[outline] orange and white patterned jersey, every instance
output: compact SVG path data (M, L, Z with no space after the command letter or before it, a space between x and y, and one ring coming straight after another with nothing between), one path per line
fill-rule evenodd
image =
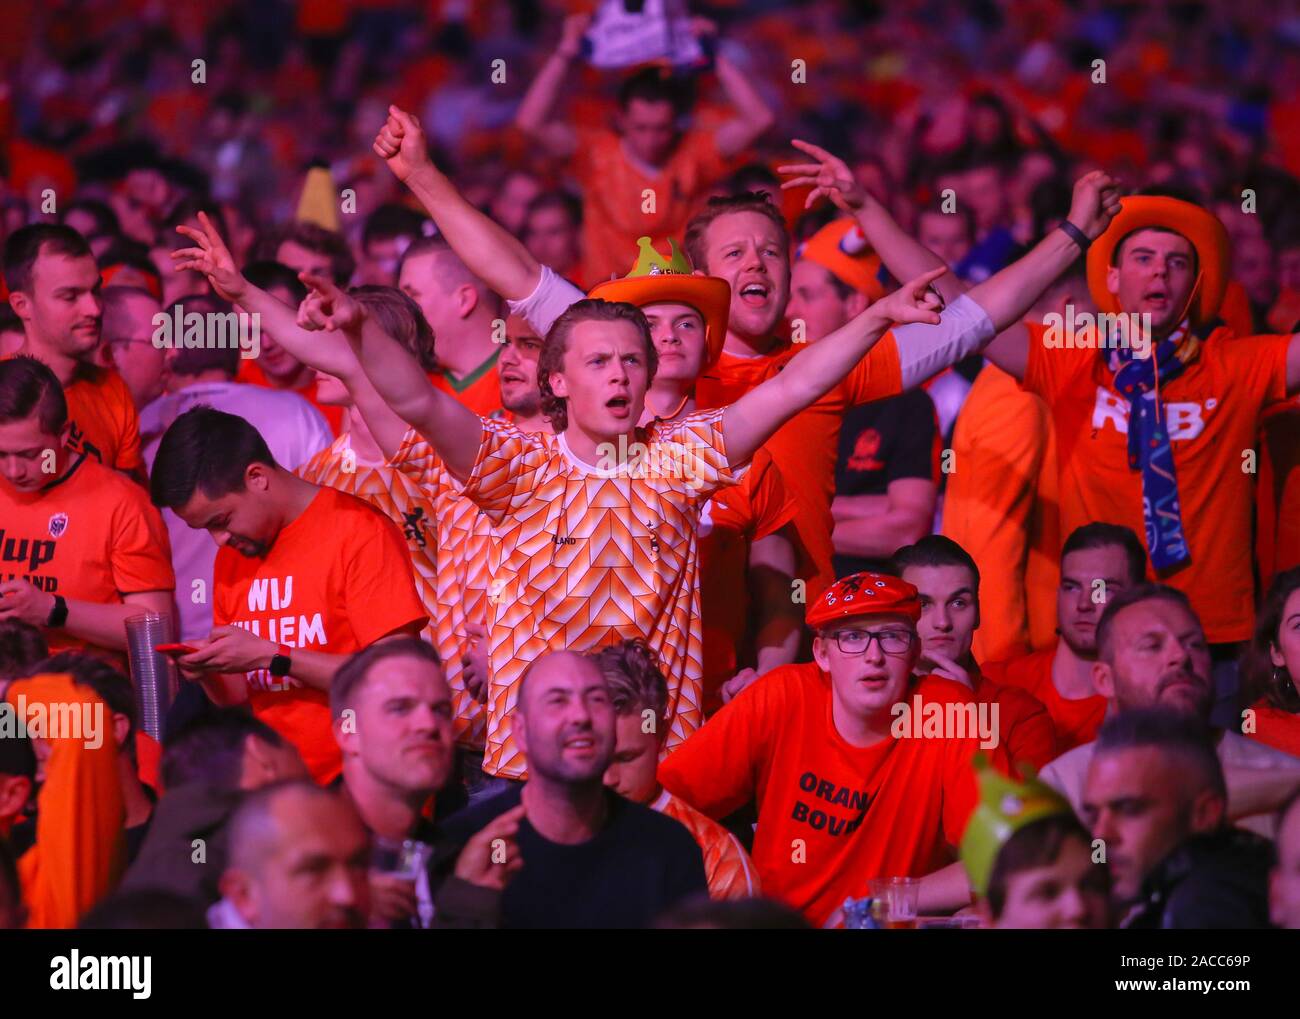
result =
M436 618L438 605L434 581L436 548L433 530L434 507L415 481L388 465L362 462L351 449L348 433L344 433L329 446L319 451L296 470L298 476L311 483L332 488L362 499L381 511L395 523L403 535L412 564L417 593L431 619ZM430 625L422 631L422 637L432 639L432 629Z
M412 428L389 463L418 485L432 506L437 545L435 591L436 611L431 611L433 632L432 641L440 657L452 694L454 737L459 744L482 751L487 720L485 706L466 689L462 657L468 650L467 621L486 628L497 547L490 522L473 502L463 496L461 487L446 469L436 451Z
M668 684L671 723L665 749L671 751L702 724L702 650L697 529L702 506L716 489L739 480L747 465L734 469L727 463L720 408L638 429L621 455L611 451L608 465L590 466L572 454L563 435L529 434L502 422L484 419L481 449L464 491L490 518L500 541L501 563L493 584L499 595L489 607L489 719L483 770L500 777L526 778L526 764L510 728L520 677L530 663L548 651L565 649L583 653L633 637L642 637L657 655Z
M736 837L724 827L671 794L665 789L650 807L678 821L690 832L701 848L710 898L717 900L757 897L760 893L760 881L751 859Z

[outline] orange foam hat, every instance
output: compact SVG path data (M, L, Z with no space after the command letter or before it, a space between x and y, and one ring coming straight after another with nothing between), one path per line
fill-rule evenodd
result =
M679 303L692 307L703 316L706 330L706 368L715 364L721 355L727 332L731 294L729 282L718 277L695 275L689 261L674 241L670 239L670 257L666 258L655 249L649 237L640 237L638 241L639 253L631 272L625 277L596 284L588 293L589 298L629 303L641 308L657 303Z
M1211 322L1217 317L1229 279L1231 256L1227 231L1219 219L1207 210L1188 202L1164 196L1130 196L1121 199L1121 209L1104 233L1090 245L1087 257L1087 275L1090 294L1102 313L1115 314L1121 311L1117 297L1106 289L1107 274L1121 241L1135 231L1155 227L1177 232L1190 242L1197 254L1198 274L1187 313L1193 327Z
M844 284L865 295L874 303L885 296L885 288L880 279L881 260L870 248L856 221L849 218L835 220L820 229L798 248L798 257L813 262L830 272Z

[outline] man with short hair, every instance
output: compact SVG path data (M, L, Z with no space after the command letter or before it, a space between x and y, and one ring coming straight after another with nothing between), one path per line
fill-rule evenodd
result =
M926 733L921 723L927 714L974 718L975 702L966 688L938 676L914 677L922 646L915 627L922 608L915 587L887 574L862 573L839 581L808 608L807 623L815 632L812 662L781 667L752 683L661 764L659 777L665 788L707 816L719 820L757 796L758 818L753 855L764 892L800 910L815 925L825 924L850 896L864 896L873 877L943 875L922 888L921 910L956 907L968 901L966 875L947 867L976 799L972 761L981 740L974 731ZM1000 748L994 748L995 761L1006 762Z
M155 316L162 314L161 304L147 291L136 287L108 286L101 291L103 306L102 327L103 339L115 367L130 392L135 408L140 411L163 392L166 351L154 342L156 331Z
M665 713L668 695L667 684L653 656L642 640L630 640L605 648L591 656L605 675L616 717L616 740L612 762L605 772L604 783L620 795L676 819L691 832L703 854L710 897L716 899L734 899L758 896L759 882L751 860L734 835L662 788L657 778L661 750L668 728Z
M369 908L368 866L370 855L370 836L347 797L304 780L279 782L250 793L229 821L229 860L219 883L223 898L208 911L209 927L220 929L360 929L366 926Z
M1268 841L1257 835L1232 828L1227 819L1228 793L1212 737L1199 719L1155 707L1122 712L1108 720L1098 735L1083 791L1080 813L1106 851L1116 904L1129 910L1121 925L1131 929L1259 929L1268 927L1267 873L1272 854Z
M399 286L420 308L433 333L433 352L439 369L430 376L434 384L479 415L502 417L498 359L506 337L504 331L505 314L500 297L472 272L442 237L420 238L406 250L399 267Z
M604 785L604 776L613 759L616 742L615 714L605 676L594 660L568 651L555 651L536 659L525 674L518 696L516 737L529 760L529 780L456 815L446 823L446 835L463 837L523 806L516 839L523 866L501 896L503 928L649 928L660 913L707 889L700 847L678 821L617 795ZM492 846L469 843L462 854L492 854Z
M720 53L713 66L734 115L711 131L682 130L682 119L690 114L681 89L665 68L649 67L632 74L619 89L616 129L578 129L553 113L568 73L579 57L590 16L571 16L565 21L559 45L532 82L516 114L516 126L554 157L571 160L584 197L582 279L594 283L622 270L626 253L641 235L649 235L656 246L681 232L695 202L725 173L727 161L744 151L774 122L773 113L742 70ZM716 34L716 27L703 19L694 19L691 32L702 38ZM651 189L655 201L647 207L644 190Z
M332 442L330 428L317 409L297 392L235 381L243 359L238 348L197 347L167 350L167 392L141 410L141 427L145 462L152 470L163 434L177 418L191 408L202 405L243 418L261 434L276 462L294 470ZM170 508L161 510L170 540L171 559L178 581L177 609L180 641L206 637L213 626L209 597L217 548L207 536L186 526ZM190 298L184 307L200 313L226 314L232 305L213 295ZM204 596L197 598L199 584Z
M330 277L338 286L347 286L355 270L356 263L346 239L339 233L311 222L295 220L270 230L259 238L252 254L253 262L272 261L288 267L296 274L302 272Z
M428 621L415 589L404 541L393 523L365 502L333 489L311 485L277 464L257 430L241 418L201 406L190 409L173 422L160 443L151 481L154 503L171 508L189 527L210 532L218 544L211 595L214 627L208 638L192 642L198 650L177 658L183 674L202 678L205 691L219 706L249 701L256 714L297 746L315 779L326 783L338 775L341 761L331 733L326 690L346 656L390 633L418 633Z
M1214 699L1210 652L1203 629L1185 594L1174 588L1146 582L1111 597L1096 627L1098 658L1091 667L1096 691L1107 699L1110 716L1140 709L1163 710L1208 727ZM1232 730L1213 730L1213 743L1227 783L1227 814L1243 827L1271 838L1275 811L1300 784L1300 760ZM1078 812L1083 801L1085 782L1097 744L1089 741L1067 752L1043 768L1042 779L1068 797Z
M533 257L541 264L550 266L556 273L581 287L584 282L579 271L581 255L582 202L571 193L561 190L552 190L541 194L529 204L524 223L521 239Z
M330 692L335 737L343 753L342 786L374 840L375 848L396 857L410 839L428 846L429 862L414 878L371 870L372 916L392 926L472 926L495 926L502 893L522 862L515 840L523 808L506 811L479 830L460 851L453 873L437 881L449 848L437 826L422 815L430 799L444 789L453 770L452 698L434 648L412 636L382 641L352 656L336 675Z
M397 286L399 266L406 250L432 226L426 218L408 206L395 203L384 203L367 216L361 234L361 257L355 274L357 285Z
M118 373L96 363L101 337L102 300L100 274L89 246L77 231L62 225L39 223L14 231L4 245L4 270L10 306L22 321L25 338L17 352L32 355L50 368L65 391L70 422L68 444L73 453L85 452L105 466L138 476L142 471L137 410L127 387Z
M64 394L53 371L38 359L21 355L0 363L0 620L15 619L41 628L51 650L89 649L125 666L126 618L146 612L170 614L175 583L162 520L140 487L83 452L74 452L68 442L71 428Z
M953 680L969 688L978 703L989 706L996 721L997 735L1014 768L1025 762L1038 770L1057 755L1056 734L1050 717L1042 703L1023 690L997 683L985 676L971 651L973 637L980 624L980 571L965 550L942 535L927 535L914 544L897 549L890 570L918 589L922 612L916 628L923 644L916 670L918 677L930 674Z
M1092 740L1105 715L1106 698L1095 690L1093 672L1097 657L1097 623L1109 599L1143 582L1146 568L1146 552L1137 536L1125 526L1094 522L1074 530L1063 545L1056 605L1058 640L1054 647L1006 661L983 664L983 672L997 683L1022 688L1045 705L1056 729L1059 754Z

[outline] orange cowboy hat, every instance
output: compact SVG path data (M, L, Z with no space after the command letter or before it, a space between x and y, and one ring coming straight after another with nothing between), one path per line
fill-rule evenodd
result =
M797 253L798 258L813 262L828 271L847 286L865 295L873 303L883 298L887 292L880 278L882 261L871 249L855 219L843 218L831 222L819 230L799 246Z
M589 290L588 297L631 304L639 308L656 303L680 303L692 307L703 316L706 330L706 368L716 363L722 352L727 330L731 292L729 282L718 277L695 275L689 261L673 240L669 240L671 254L667 259L655 249L648 236L638 239L639 253L631 272L625 277L598 283Z
M1192 203L1165 196L1130 196L1121 199L1121 209L1104 233L1090 245L1087 257L1087 278L1091 296L1101 312L1112 314L1121 312L1117 298L1106 287L1107 273L1122 240L1135 231L1155 227L1177 232L1191 243L1197 255L1198 273L1187 312L1194 327L1215 320L1224 297L1230 269L1230 246L1226 229L1218 218L1210 212Z

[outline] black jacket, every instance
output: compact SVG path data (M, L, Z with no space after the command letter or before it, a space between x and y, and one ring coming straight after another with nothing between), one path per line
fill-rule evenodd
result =
M218 883L227 861L226 824L240 801L241 792L201 783L191 783L168 790L155 804L147 835L121 883L122 889L161 889L191 899L206 908L220 898Z
M1229 827L1211 834L1192 836L1165 858L1144 881L1140 901L1124 926L1129 929L1265 929L1269 928L1268 880L1274 852L1271 842L1249 832Z

